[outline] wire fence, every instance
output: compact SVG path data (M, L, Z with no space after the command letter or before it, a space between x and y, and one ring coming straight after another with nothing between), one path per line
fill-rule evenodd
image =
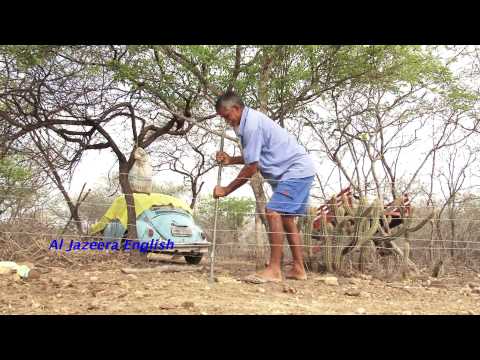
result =
M98 238L103 236L101 233L97 234L90 234L86 233L82 234L76 233L64 233L60 231L47 233L43 232L7 231L0 230L0 233L18 234L35 235L44 236L67 237ZM442 239L408 237L409 241L422 242L439 242L446 243L444 242L467 244L471 243L474 244L480 244L480 237L478 241L473 241L453 239L446 238ZM260 234L264 235L273 234L280 234L288 236L288 235L297 234L297 232L279 231L267 231L269 230L255 231L248 231L248 234ZM204 228L201 229L208 232L219 231L217 232L241 233L243 229L224 229ZM309 233L301 232L301 236L310 235L316 238L323 238L326 237L318 232L313 232ZM357 238L357 235L349 235L335 234L335 238L342 239ZM11 225L24 222L25 218L23 219L17 219L17 221L5 223ZM378 239L386 238L386 235L378 234ZM130 240L144 240L144 238L133 238ZM306 247L308 245L300 245Z
M68 208L58 208L49 206L49 207L43 210L37 210L37 215L33 217L23 216L17 219L7 214L0 216L0 221L10 221L39 220L41 217L46 223L50 218L52 222L60 220L59 215L51 214L52 210L68 212ZM430 218L431 223L453 222L458 223L479 223L480 219L462 216L456 217L449 217L444 215L440 217L436 216ZM217 212L221 215L232 218L239 215L249 218L268 215L268 213L251 211L233 211L222 209L218 209ZM425 216L395 216L387 219L388 223L394 220L398 221L411 220L418 222L423 221L436 210L429 210L430 214L427 213ZM306 220L319 220L322 214L319 210L315 215L306 214L302 215L298 214L290 215L296 218ZM341 217L335 217L329 214L330 222L333 218L335 222L340 222L346 220L353 221L358 219L362 219L362 216L355 216L345 215ZM70 222L74 223L78 222L83 223L88 222L89 225L97 221L87 220L79 220L71 219ZM202 212L197 210L196 212L190 212L196 217L202 217ZM380 215L378 220L383 221L383 217ZM209 214L212 209L208 208L208 212L204 212ZM128 223L125 225L136 225ZM424 211L429 209L420 209ZM66 217L71 216L68 213ZM100 218L98 222L102 222ZM100 206L99 204L96 208Z
M284 204L308 205L309 208L313 208L317 210L316 215L304 214L295 214L294 217L305 218L315 218L322 214L321 206L329 205L324 203L320 205L314 205L309 202L301 202L275 201L275 203ZM113 202L83 201L80 208L91 208L110 207ZM205 210L210 211L211 200L201 200L197 201L195 209L189 209L194 213L201 213ZM480 222L480 219L474 219L458 217L453 218L443 215L440 217L436 217L434 221L447 221L470 222ZM386 210L390 208L400 209L409 207L412 205L404 206L400 205L382 206L374 206L371 204L361 205L361 209L381 209ZM265 215L265 212L237 211L228 209L229 215L245 215L250 216ZM433 212L437 213L443 208L436 206L413 206L416 212L420 211ZM67 204L55 206L50 204L44 209L50 211L55 210L64 211L68 211ZM0 196L0 201L6 199L15 200L24 199L28 199L28 196L13 196ZM404 219L419 220L424 220L426 217L406 216L404 217L395 215L395 219L404 220ZM455 211L472 210L478 210L480 214L480 206L476 207L461 206ZM362 216L348 215L343 216L352 220L362 218ZM121 204L128 209L130 207L135 207L135 205L126 204ZM258 201L259 204L268 204L270 201ZM222 212L228 211L220 207L217 211ZM444 211L448 214L448 207ZM188 204L185 204L185 207L189 208ZM32 219L24 218L30 220Z
M37 207L36 211L15 216L7 212L0 216L0 257L3 249L10 243L10 258L17 252L25 253L29 251L35 256L53 252L48 248L52 240L59 239L90 241L112 241L101 234L91 234L88 230L94 222L90 221L71 219L67 206L59 204L56 206L50 204ZM446 254L458 253L469 259L480 259L480 228L475 227L480 220L475 212L454 217L448 211L439 218L438 213L441 208L434 206L412 206L415 210L415 216L395 216L396 221L410 220L412 227L423 221L433 212L435 216L418 232L409 234L407 239L402 236L388 240L398 242L402 250L406 240L409 245L408 250L412 259L427 258L426 254L436 253L429 258L440 258ZM213 231L220 235L215 246L219 256L226 258L242 258L255 259L261 254L266 260L270 246L268 239L275 234L285 235L287 239L298 232L280 231L270 231L264 228L254 228L251 222L238 227L228 225L228 219L239 215L250 219L266 213L255 211L238 211L219 208L217 212L221 220L218 228L213 228L208 220L213 214L212 200L198 199L196 206L192 212L196 221L207 236L207 240L212 238ZM302 247L310 259L316 256L315 261L321 261L323 252L330 248L335 253L340 250L359 249L354 243L358 238L358 234L338 234L323 236L317 223L313 224L309 229L305 229L304 224L320 218L325 213L321 208L329 204L321 203L314 206L310 202L296 204L308 205L314 212L296 216L304 223L298 223L301 236L303 240L300 245L289 245L287 240L281 245L285 250L285 254L289 254L289 248ZM373 246L376 252L392 251L392 247L386 239L395 234L396 229L392 229L392 234L374 233L374 240L379 240ZM80 212L91 208L104 210L113 204L110 202L87 200L81 203ZM28 195L7 194L0 196L0 200L18 200L27 199ZM346 219L353 223L363 217L346 215L333 220L336 224ZM453 237L448 228L452 222L457 225L457 236ZM476 207L462 206L462 210L479 210L480 206ZM80 234L74 229L79 222L84 231ZM135 237L128 240L137 241L144 241L145 237ZM389 209L393 208L400 210L403 206L389 205ZM349 261L354 264L360 264L352 257ZM362 208L373 207L372 204L365 204ZM385 210L387 206L381 204L378 208ZM336 241L327 243L328 236ZM61 212L65 213L66 218L62 218ZM110 223L105 220L104 225Z
M54 238L66 237L79 238L103 238L102 233L94 234L85 233L81 234L77 232L67 233L60 231L59 226L50 224L46 222L38 222L39 218L25 217L21 217L16 219L0 223L0 225L8 225L13 226L23 224L27 221L36 221L42 225L57 228L57 231L47 232L30 232L22 230L12 231L0 230L0 234L31 235L35 235L44 237L46 236ZM423 237L415 237L409 236L408 241L413 242L446 243L456 243L464 245L467 244L480 244L480 238L476 241L445 238L438 239ZM201 227L203 231L209 233L216 231L222 233L243 233L245 229L239 228L217 228ZM262 231L248 230L248 235L262 234L260 235L279 234L288 236L298 233L296 232L260 230ZM307 232L302 231L301 236L311 236L315 239L321 239L326 237L317 231ZM340 239L355 239L359 235L335 234L335 238ZM219 243L218 246L229 245L239 245L238 241L229 243ZM411 249L435 249L435 247L421 247L411 246ZM385 238L388 236L380 233L376 236L380 239ZM307 247L316 247L319 245L308 245L304 244L298 246ZM246 243L242 246L257 246L259 245ZM133 238L129 240L144 240L144 238ZM480 221L474 220L458 219L461 221ZM69 220L71 224L78 222L74 220ZM446 247L438 247L438 249L446 249ZM417 218L421 220L426 218ZM104 225L110 224L105 222Z

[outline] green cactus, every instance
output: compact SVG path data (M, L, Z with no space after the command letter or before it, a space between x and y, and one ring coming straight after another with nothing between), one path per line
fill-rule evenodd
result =
M299 222L299 227L303 235L304 255L305 263L311 268L313 261L313 251L312 247L313 243L312 238L313 224L313 220L316 214L316 208L310 207L308 211L306 216L301 218Z
M374 234L376 234L379 229L380 225L380 217L381 213L380 202L377 198L372 204L371 208L373 207L371 214L369 218L370 222L368 225L368 228L364 236L364 241L370 241Z
M365 244L361 246L360 250L359 263L359 269L363 274L366 270L366 266L370 257L372 248L374 249L374 245L373 241L369 240Z
M339 223L337 226L337 238L335 252L334 267L336 271L342 271L342 253L344 248L344 244L348 241L348 234L346 226L348 220L346 216L342 218L336 218Z
M336 226L326 222L324 216L320 220L321 234L325 240L323 251L323 256L327 271L341 271L342 267L342 259L344 254L345 246L354 246L354 249L361 249L363 244L370 241L379 228L379 217L380 209L378 200L374 201L369 207L366 198L361 197L357 206L351 206L348 202L346 195L343 195L343 205L337 206L335 196L330 199L329 204L331 212L335 215ZM333 248L335 248L335 252L333 254ZM351 224L353 222L353 230Z
M323 259L327 269L329 272L342 270L342 264L344 255L359 250L360 252L360 259L359 266L361 271L365 271L367 263L371 257L371 251L376 248L373 241L375 237L388 242L403 236L405 239L405 255L403 259L406 265L410 261L408 260L410 245L408 235L411 224L411 219L404 216L404 208L401 208L401 213L404 218L404 222L400 228L392 234L389 230L388 234L381 224L381 218L391 223L392 217L390 216L383 217L383 207L381 202L378 198L369 203L366 198L362 196L352 204L349 204L347 197L344 193L342 196L342 205L338 206L336 202L336 196L332 197L328 203L329 207L335 218L335 226L327 222L325 217L320 218L320 234L325 241L322 251ZM304 241L307 244L310 238L306 237ZM417 231L415 226L411 231ZM305 230L306 235L310 232Z
M387 256L386 263L386 270L388 275L390 275L395 272L396 268L397 261L396 260L396 255L394 254Z
M342 220L345 215L346 211L344 206L337 208L335 215L335 216L337 220L337 224L338 223Z
M323 215L320 219L321 233L322 237L325 239L325 243L323 247L324 261L326 268L328 272L333 272L332 263L332 247L333 245L332 240L333 226L329 223L326 222L326 219Z
M351 245L355 247L351 251L359 250L365 242L371 241L373 236L378 230L380 225L379 218L380 213L379 200L377 199L369 206L362 212L358 211L360 214L358 218L356 219L357 221L354 238Z
M343 195L342 193L342 198L343 206L342 206L345 210L346 215L353 216L354 216L354 211L353 207L349 204L348 199L345 193Z

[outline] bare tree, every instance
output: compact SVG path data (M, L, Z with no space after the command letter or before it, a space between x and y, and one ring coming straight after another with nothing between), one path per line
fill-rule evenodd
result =
M357 195L365 196L374 194L383 205L384 193L389 192L394 200L402 199L400 195L408 193L421 176L427 165L439 152L454 148L472 136L473 131L465 129L462 125L469 123L475 108L457 107L451 103L451 99L436 95L430 92L426 83L400 87L395 93L380 86L368 86L340 92L332 91L330 95L330 102L323 105L324 117L304 117L323 148L324 153L334 166L338 168L343 179L354 188ZM383 239L391 234L385 214L381 212L381 219L386 228L381 227ZM415 226L405 228L404 235L417 231L428 222L424 220ZM408 263L407 246L409 242L406 237L406 250L403 252L392 244L399 255L404 256ZM412 151L417 154L412 160ZM395 237L400 237L398 231Z
M186 119L183 113L175 113L171 108L166 110L164 103L162 109L152 111L152 105L140 104L137 90L126 87L117 81L108 63L119 64L117 49L98 48L96 52L91 49L63 49L53 48L40 64L27 67L18 66L18 58L10 56L7 51L3 53L3 61L0 65L9 76L0 93L1 106L0 117L15 129L8 137L9 143L13 143L29 133L41 129L49 134L51 141L62 142L73 148L72 155L68 160L72 164L79 161L84 151L95 149L111 149L118 159L120 185L125 196L128 214L128 236L133 239L137 238L135 223L136 218L132 191L127 175L134 162L134 152L137 147L147 148L157 139L165 134L183 136L193 127L190 123L185 129L178 125L178 119ZM129 139L119 139L119 129L130 130ZM172 113L179 116L172 119ZM201 117L198 121L206 120Z
M171 138L167 137L155 148L154 157L160 159L158 164L153 167L161 171L168 170L182 175L184 179L185 185L189 187L191 195L190 207L194 209L199 195L205 182L202 179L208 172L217 166L211 155L212 150L208 148L212 141L212 135L204 131L199 130L197 131L192 131L185 137L173 142Z

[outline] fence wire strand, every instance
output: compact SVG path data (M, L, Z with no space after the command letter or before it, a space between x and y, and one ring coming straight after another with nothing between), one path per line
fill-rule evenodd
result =
M84 235L75 233L76 234L64 234L53 232L52 233L40 232L9 231L0 230L0 233L10 234L33 235L52 237L52 239L59 239L68 237L77 238L93 238L100 239L98 238L111 239L108 237L106 237L100 234L95 235L87 234ZM466 241L462 240L442 239L421 239L409 238L409 241L434 242L452 243L471 244L479 244L480 246L480 241ZM252 246L258 246L260 245L245 243L240 243L236 242L228 244L235 244L241 246L245 245ZM318 245L297 245L303 247L324 247L324 245L316 244ZM274 233L285 234L282 232L265 232L257 232L262 234L269 233ZM128 240L134 240L138 241L143 239L140 238L128 238ZM225 230L217 229L217 231L223 231L221 232L232 231L238 231L236 230ZM349 247L346 245L336 245L332 247ZM354 237L352 236L343 236L346 237ZM432 247L428 247L428 249L432 249ZM212 231L214 229L208 229ZM292 234L291 232L286 234ZM376 248L382 248L381 246ZM415 247L411 247L412 250ZM442 246L441 249L445 249Z

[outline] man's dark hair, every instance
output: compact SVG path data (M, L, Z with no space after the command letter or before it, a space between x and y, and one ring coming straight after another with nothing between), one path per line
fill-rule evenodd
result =
M228 91L218 97L215 104L215 108L217 112L218 112L221 107L229 108L234 105L238 105L242 108L245 106L242 100L235 92L231 91Z

